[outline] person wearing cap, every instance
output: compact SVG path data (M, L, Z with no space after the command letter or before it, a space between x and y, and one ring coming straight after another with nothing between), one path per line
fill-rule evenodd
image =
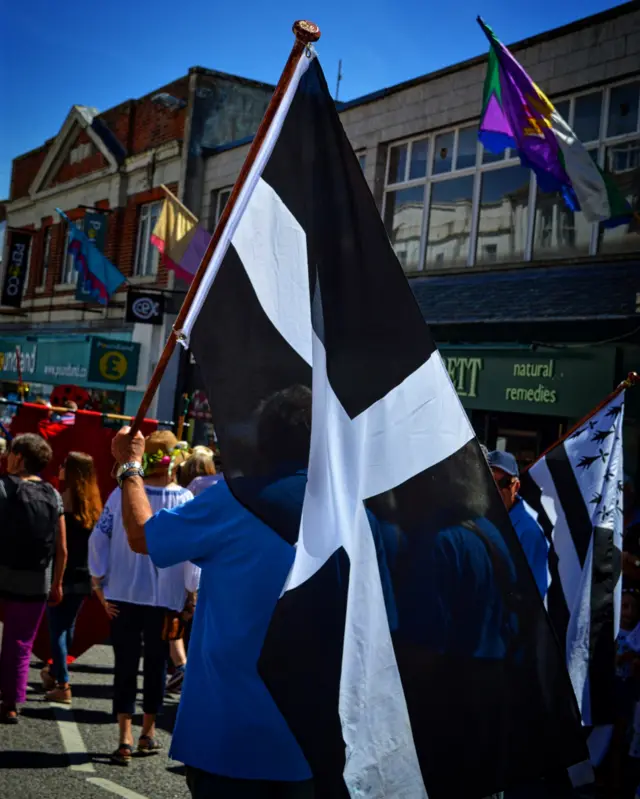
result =
M518 493L520 487L519 470L515 456L509 452L496 450L488 454L488 461L499 492L508 511L511 521L525 554L542 598L546 596L549 581L547 564L549 547L544 532L527 505Z

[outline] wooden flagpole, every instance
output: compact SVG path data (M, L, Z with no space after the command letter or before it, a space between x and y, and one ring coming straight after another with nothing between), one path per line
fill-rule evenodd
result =
M16 353L16 366L18 377L18 393L21 400L24 400L24 387L22 371L21 349L19 345L16 345L15 351Z
M523 475L538 462L544 458L552 449L561 444L603 408L625 390L640 383L640 376L635 372L630 372L625 380L621 382L617 388L606 397L586 415L575 424L562 436L550 446L530 464L521 471Z
M166 185L162 184L161 183L160 187L170 199L178 205L189 217L193 221L194 221L197 225L199 221L195 214L182 203L174 193L170 191Z
M294 23L293 29L296 39L281 76L251 145L245 161L198 269L194 276L159 360L144 394L137 414L131 426L131 436L138 431L154 397L178 341L178 335L176 331L180 331L200 285L212 256L228 223L229 218L278 109L295 73L297 64L306 47L320 38L320 29L313 23L301 20Z

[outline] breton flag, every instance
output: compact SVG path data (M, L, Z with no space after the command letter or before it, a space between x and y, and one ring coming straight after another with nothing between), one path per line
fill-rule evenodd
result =
M471 427L387 237L377 209L339 119L315 53L304 52L230 214L181 331L198 362L209 395L229 487L244 504L296 547L296 558L260 653L258 669L312 769L318 797L366 796L370 799L478 798L586 758L579 717L564 662L525 559ZM263 407L302 408L309 390L312 398L310 448L287 438L287 417L266 436L261 425Z
M615 642L619 627L621 580L623 469L622 433L624 408L624 390L579 425L575 431L536 461L522 477L521 494L534 511L550 543L549 564L551 579L547 599L549 615L566 653L566 662L584 724L588 726L612 724L615 713L614 680Z

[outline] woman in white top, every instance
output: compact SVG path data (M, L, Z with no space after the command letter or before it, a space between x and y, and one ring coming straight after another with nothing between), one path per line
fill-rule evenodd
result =
M89 541L89 567L97 591L111 619L111 635L115 659L113 708L120 727L119 748L112 754L112 761L122 765L130 765L133 748L132 719L135 709L138 669L144 641L143 723L137 750L142 754L156 753L161 747L155 738L155 720L163 700L169 644L162 638L167 611L181 612L194 604L200 573L199 568L188 562L165 569L157 569L148 556L133 553L128 544L122 518L121 493L119 487L109 497ZM192 499L194 495L171 480L171 461L177 442L171 431L158 431L147 437L145 449L145 490L154 511L173 508Z

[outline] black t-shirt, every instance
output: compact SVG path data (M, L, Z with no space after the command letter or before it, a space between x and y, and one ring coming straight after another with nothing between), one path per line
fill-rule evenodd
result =
M79 520L70 512L65 512L67 547L67 563L63 579L63 593L86 594L91 594L91 582L88 564L88 545L91 529L85 528Z

